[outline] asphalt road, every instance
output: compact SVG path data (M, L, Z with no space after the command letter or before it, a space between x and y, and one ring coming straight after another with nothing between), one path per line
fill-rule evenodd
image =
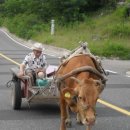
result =
M36 104L31 104L31 108L29 109L27 104L28 103L23 100L22 105L22 109L18 111L13 110L11 105L11 101L10 97L11 93L11 88L7 88L6 85L7 81L11 80L11 75L10 68L16 66L16 65L5 59L0 55L0 130L57 130L59 129L60 119L60 115L59 106L56 104L49 103L43 104L44 103L39 104L35 103ZM100 103L97 103L96 112L97 110L97 120L95 126L93 126L92 130L130 130L130 82L129 78L125 76L125 72L130 69L130 61L107 60L105 58L102 62L105 69L109 69L118 73L115 75L109 75L108 78L107 86L106 87L101 95L101 99L107 103L112 105L113 106L109 107ZM19 63L21 63L24 57L30 50L16 43L12 40L0 30L0 54L3 54L10 58ZM72 112L72 128L68 128L67 130L85 130L85 126L80 125L76 124L75 117L75 116ZM47 55L48 62L51 64L56 65L59 63L58 58ZM117 106L116 110L112 108L114 108L114 106ZM122 108L125 112L121 112Z

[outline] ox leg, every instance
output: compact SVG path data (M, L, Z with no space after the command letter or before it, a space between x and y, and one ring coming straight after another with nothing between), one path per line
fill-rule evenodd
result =
M62 95L60 95L60 105L61 117L60 130L66 130L66 128L65 121L67 117L66 106L65 100L62 98Z
M91 130L91 126L87 126L87 129L85 130Z
M72 124L70 116L68 104L66 107L67 117L65 121L65 123L67 127L71 127Z
M78 111L77 115L76 120L78 124L82 124L80 113Z

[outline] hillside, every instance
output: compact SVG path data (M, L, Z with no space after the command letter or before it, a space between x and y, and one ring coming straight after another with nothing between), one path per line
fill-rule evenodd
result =
M50 31L51 21L43 22L39 19L38 15L34 14L35 13L28 14L28 12L23 13L19 12L19 13L14 15L12 12L17 10L17 8L11 12L9 10L8 15L5 16L5 11L4 13L0 13L1 20L0 18L0 25L3 26L7 27L10 31L18 36L29 40L30 39L41 42L42 43L60 47L70 49L72 49L78 46L80 41L84 41L88 42L89 47L93 53L100 56L111 57L117 57L121 59L130 59L130 7L128 3L129 2L121 4L114 7L106 7L98 9L98 10L87 13L88 14L84 16L84 20L72 22L70 22L67 24L59 24L59 19L55 19L55 31L54 35L51 35ZM17 5L11 4L11 9L15 7L20 7ZM22 0L25 2L27 1Z

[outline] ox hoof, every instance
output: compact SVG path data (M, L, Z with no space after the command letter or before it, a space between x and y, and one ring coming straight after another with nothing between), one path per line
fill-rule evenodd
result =
M76 119L77 124L82 125L84 124L79 120Z
M66 127L70 128L72 126L72 122L69 120L67 120L65 121Z

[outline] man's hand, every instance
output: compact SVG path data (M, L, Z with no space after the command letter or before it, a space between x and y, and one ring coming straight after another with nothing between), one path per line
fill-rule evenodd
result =
M20 70L18 74L18 76L20 79L23 75L24 77L24 71L25 65L24 64L20 64Z
M18 74L18 76L20 79L23 75L24 77L24 72L22 71L21 70Z

